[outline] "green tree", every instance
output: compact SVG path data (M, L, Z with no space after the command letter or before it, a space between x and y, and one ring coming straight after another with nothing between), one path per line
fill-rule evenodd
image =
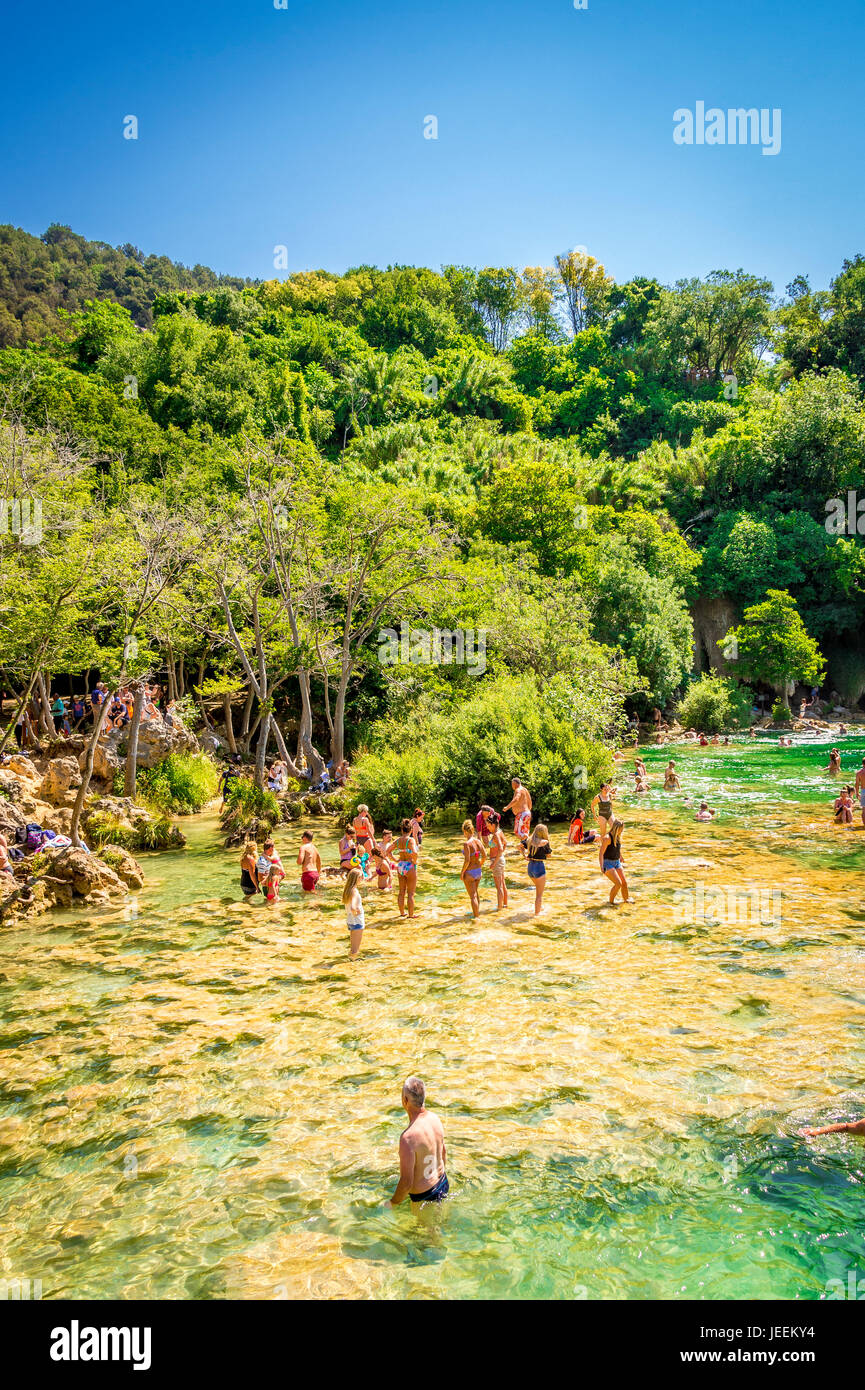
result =
M742 624L730 630L718 645L733 652L744 677L772 685L789 711L790 683L820 684L825 676L825 663L816 642L808 633L798 611L795 601L787 591L770 589L764 602L746 608Z

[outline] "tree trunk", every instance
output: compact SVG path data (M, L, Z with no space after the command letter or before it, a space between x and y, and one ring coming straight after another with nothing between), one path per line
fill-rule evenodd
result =
M304 779L297 764L288 753L283 734L274 715L271 722L272 729L281 758L286 764L290 775L296 780L303 784Z
M247 695L242 717L240 733L239 738L244 744L248 752L248 740L250 729L250 722L254 699L254 690L251 682L247 689Z
M232 754L237 754L237 747L233 727L233 720L231 698L230 694L226 692L223 695L223 705L225 729L225 735L230 750Z
M134 700L132 717L130 721L124 777L124 797L135 799L136 793L138 745L139 733L145 700L145 689L143 681L138 681L134 688Z
M304 748L305 742L311 740L313 725L309 673L302 667L298 673L298 679L301 696L301 717L298 732L298 753Z
M255 769L255 783L263 793L266 785L265 773L271 718L271 714L267 711L261 718L261 728L257 747Z
M0 754L4 750L9 739L14 732L18 717L23 709L26 717L26 708L29 701L37 673L34 670L24 691L19 700L11 721L4 731L0 740Z
M334 728L332 754L335 767L344 759L344 740L345 708L347 688L350 670L344 667L341 675L336 698L333 720Z
M178 699L176 675L176 669L173 651L170 641L168 644L168 660L167 664L168 674L168 695L169 701Z
M37 701L39 712L39 724L43 733L49 737L54 735L54 726L50 706L50 699L48 694L44 672L39 671L36 684L37 692Z
M72 813L72 819L69 835L73 845L78 848L82 847L79 829L82 812L92 776L95 751L111 698L111 694L106 694L99 706L99 712L94 721L94 727L87 745L85 764L82 774L82 782L78 790Z

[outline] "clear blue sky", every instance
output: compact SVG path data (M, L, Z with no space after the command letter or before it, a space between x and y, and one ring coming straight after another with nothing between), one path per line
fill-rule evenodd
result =
M273 246L286 244L290 269L392 263L541 264L576 244L586 245L619 281L640 273L671 279L740 265L771 278L779 291L800 270L823 286L845 257L865 250L865 126L863 122L865 6L852 0L823 5L794 0L728 0L723 4L590 0L583 12L566 0L294 0L278 11L270 0L145 0L139 4L20 2L4 12L5 63L0 91L0 219L39 234L54 220L92 237L251 277L273 277ZM757 147L678 147L672 141L673 110L701 100L708 105L782 108L782 153L766 158ZM139 119L139 140L123 140L123 117ZM438 141L422 138L426 115L439 118Z

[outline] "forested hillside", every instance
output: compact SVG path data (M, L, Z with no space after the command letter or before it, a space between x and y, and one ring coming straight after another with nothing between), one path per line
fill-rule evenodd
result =
M855 703L865 690L865 564L855 508L865 460L865 260L847 261L829 288L813 291L801 277L780 297L769 282L737 269L665 286L645 276L617 285L595 258L574 251L538 268L356 267L339 276L319 269L255 284L84 240L55 225L40 239L0 228L0 386L4 398L2 495L41 501L42 543L0 547L2 662L10 680L26 683L35 668L74 673L98 665L110 680L162 668L172 684L233 713L230 735L266 752L271 737L336 755L376 749L366 774L441 803L468 798L502 767L520 760L563 806L572 799L573 767L593 765L594 748L632 713L671 705L707 663L755 683L779 684L769 673L725 659L716 641L769 591L785 592L830 665L825 685ZM475 635L474 661L437 662L425 637L436 629ZM380 633L404 634L396 659Z

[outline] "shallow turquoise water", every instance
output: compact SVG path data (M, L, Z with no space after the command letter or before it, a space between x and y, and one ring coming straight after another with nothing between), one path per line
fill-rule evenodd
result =
M441 829L426 838L417 924L400 923L389 900L369 895L363 960L347 964L343 911L332 888L313 904L289 878L278 909L238 903L236 856L221 852L210 817L191 823L188 852L147 859L148 887L120 911L65 914L0 937L0 1206L5 1277L40 1278L47 1297L290 1297L825 1298L828 1281L865 1268L861 1230L865 1145L846 1136L803 1142L799 1126L865 1113L865 833L828 824L834 785L820 772L829 744L782 749L742 742L729 749L673 749L685 792L720 809L715 824L694 823L693 807L656 789L668 749L647 751L652 794L621 797L634 907L610 912L592 854L567 851L556 828L545 916L534 919L522 866L512 863L510 907L498 915L486 881L482 919L472 924L456 876L459 837ZM446 1126L453 1199L440 1211L382 1210L395 1181L399 1083L409 1071L421 1072ZM771 921L676 914L677 893L767 887L781 895ZM843 741L845 783L865 753L865 739ZM298 831L287 831L282 856L290 866ZM318 830L332 863L336 836Z

